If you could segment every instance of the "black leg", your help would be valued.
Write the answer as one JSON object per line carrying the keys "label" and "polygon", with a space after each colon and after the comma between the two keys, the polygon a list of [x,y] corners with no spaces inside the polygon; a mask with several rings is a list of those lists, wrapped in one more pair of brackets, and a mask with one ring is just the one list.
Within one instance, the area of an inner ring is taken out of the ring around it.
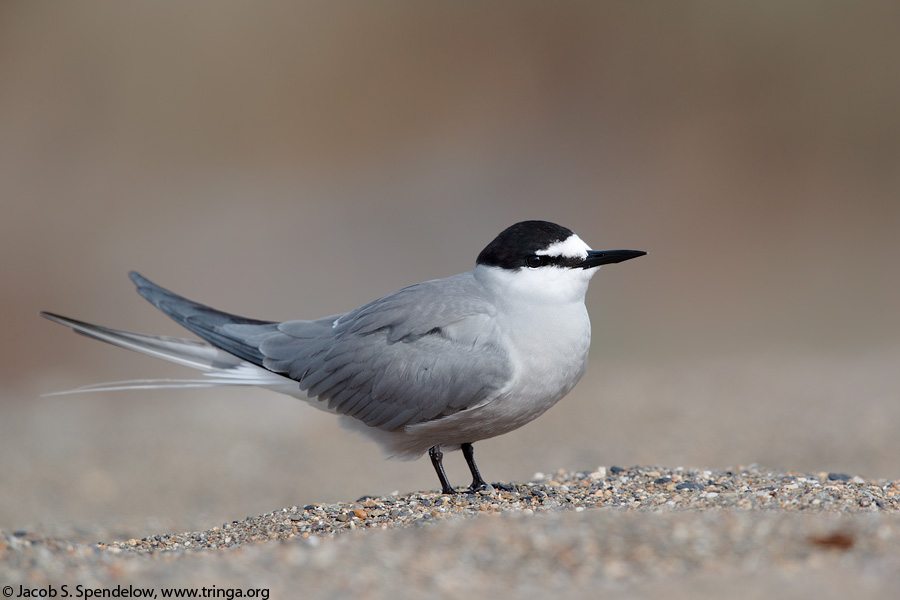
{"label": "black leg", "polygon": [[442,486],[442,493],[447,494],[454,494],[455,492],[451,486],[444,470],[442,463],[443,455],[438,444],[429,448],[429,455],[433,466],[438,476]]}
{"label": "black leg", "polygon": [[471,443],[463,443],[460,447],[470,470],[473,478],[472,484],[469,486],[470,491],[475,492],[487,489],[488,485],[483,479],[474,461],[473,446]]}

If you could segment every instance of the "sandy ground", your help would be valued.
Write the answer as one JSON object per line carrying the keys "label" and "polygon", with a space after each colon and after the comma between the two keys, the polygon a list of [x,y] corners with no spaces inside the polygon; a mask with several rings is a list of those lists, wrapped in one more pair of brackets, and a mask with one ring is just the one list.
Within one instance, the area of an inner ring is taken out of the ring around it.
{"label": "sandy ground", "polygon": [[530,484],[503,484],[487,492],[449,496],[433,492],[362,498],[354,502],[293,507],[198,532],[88,545],[45,538],[21,531],[0,536],[0,558],[7,566],[0,575],[4,596],[32,590],[49,595],[81,594],[85,588],[98,594],[148,588],[156,598],[173,588],[267,597],[288,597],[301,591],[304,597],[393,598],[469,598],[472,593],[533,598],[562,593],[567,597],[593,597],[598,591],[630,597],[654,597],[664,591],[667,597],[800,597],[812,593],[821,598],[889,596],[900,581],[900,482],[830,474],[781,473],[753,468],[723,471],[600,468],[594,472],[549,474]]}

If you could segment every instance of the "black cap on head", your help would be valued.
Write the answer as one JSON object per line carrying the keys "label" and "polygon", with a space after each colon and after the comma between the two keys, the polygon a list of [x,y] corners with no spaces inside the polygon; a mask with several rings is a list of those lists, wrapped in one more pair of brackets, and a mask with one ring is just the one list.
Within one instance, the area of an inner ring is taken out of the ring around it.
{"label": "black cap on head", "polygon": [[555,243],[566,239],[573,234],[572,230],[550,222],[533,220],[520,222],[509,227],[499,234],[477,257],[476,264],[511,269],[516,269],[527,266],[526,260],[538,251],[543,250]]}

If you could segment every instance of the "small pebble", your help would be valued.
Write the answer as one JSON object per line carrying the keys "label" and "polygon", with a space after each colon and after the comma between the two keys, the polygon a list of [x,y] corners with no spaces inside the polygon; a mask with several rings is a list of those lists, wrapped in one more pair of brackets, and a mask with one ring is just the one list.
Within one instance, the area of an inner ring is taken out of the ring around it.
{"label": "small pebble", "polygon": [[686,483],[681,483],[675,486],[675,490],[701,490],[703,486],[699,484],[690,482],[684,482]]}

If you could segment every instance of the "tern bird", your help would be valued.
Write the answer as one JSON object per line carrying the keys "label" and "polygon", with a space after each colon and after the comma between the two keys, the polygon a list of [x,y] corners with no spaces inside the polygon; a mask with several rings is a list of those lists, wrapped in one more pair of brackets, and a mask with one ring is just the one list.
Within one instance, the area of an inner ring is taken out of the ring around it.
{"label": "tern bird", "polygon": [[132,272],[129,276],[145,299],[206,342],[120,331],[44,312],[43,316],[89,337],[203,371],[206,378],[189,380],[138,380],[86,386],[72,392],[197,387],[224,385],[259,386],[300,398],[315,407],[339,415],[342,423],[375,439],[391,458],[414,459],[428,452],[444,493],[454,493],[442,466],[443,450],[461,449],[473,477],[470,491],[488,487],[474,463],[472,443],[516,430],[545,412],[574,387],[586,370],[591,330],[584,299],[590,280],[601,266],[643,256],[644,251],[624,250],[594,251],[568,228],[544,221],[523,221],[504,230],[478,255],[475,268],[462,274],[412,285],[346,313],[313,320],[263,321],[229,314],[179,296]]}

